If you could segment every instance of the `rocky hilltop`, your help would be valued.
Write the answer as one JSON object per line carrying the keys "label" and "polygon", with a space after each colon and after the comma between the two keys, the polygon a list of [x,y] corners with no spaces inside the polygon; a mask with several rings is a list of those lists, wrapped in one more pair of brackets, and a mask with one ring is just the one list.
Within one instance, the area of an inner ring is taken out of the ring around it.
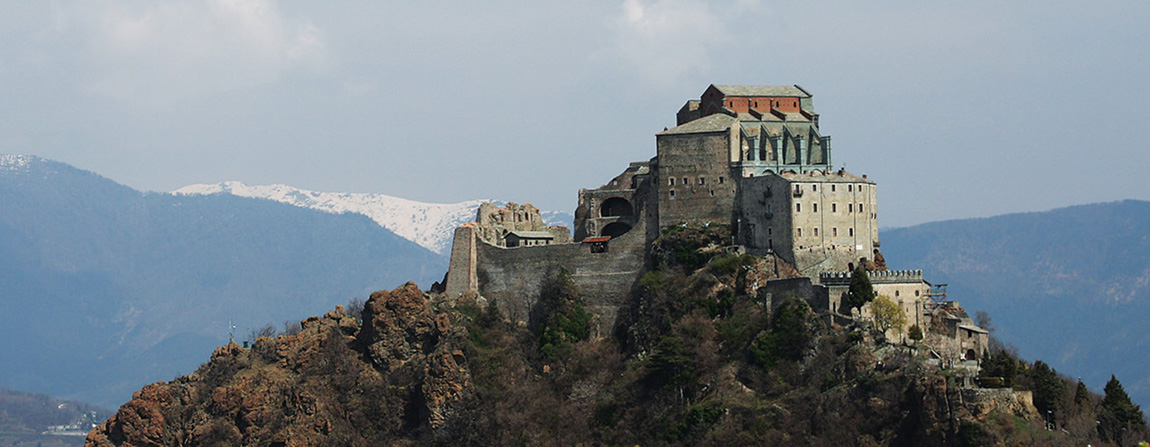
{"label": "rocky hilltop", "polygon": [[461,316],[458,312],[437,313],[430,299],[411,282],[392,291],[374,293],[362,311],[362,323],[339,307],[323,316],[305,319],[298,334],[259,338],[248,349],[234,343],[216,349],[209,362],[193,373],[168,383],[155,383],[142,388],[117,414],[89,434],[87,446],[165,445],[375,445],[382,439],[410,438],[422,428],[433,429],[443,425],[460,399],[472,392],[472,384],[462,351],[466,329],[455,324]]}
{"label": "rocky hilltop", "polygon": [[[233,343],[220,348],[194,373],[171,382],[148,385],[88,437],[87,446],[268,445],[857,445],[862,446],[1107,445],[1093,421],[1106,420],[1106,401],[1082,389],[1061,398],[1053,426],[1035,405],[1050,408],[1048,384],[1031,370],[1054,374],[1040,362],[1031,365],[998,350],[986,362],[1004,368],[997,387],[981,387],[968,369],[932,362],[929,347],[918,342],[893,342],[864,322],[852,322],[814,310],[793,295],[775,299],[750,293],[749,283],[788,273],[788,266],[710,245],[701,247],[672,240],[635,287],[614,333],[597,336],[590,330],[596,317],[587,311],[568,271],[550,271],[527,325],[502,316],[497,305],[475,294],[453,297],[423,293],[413,283],[371,295],[362,310],[338,308],[324,316],[305,319],[298,333],[259,338],[246,347]],[[1124,445],[1141,426],[1136,424],[1110,438]],[[1028,385],[1000,386],[1010,380],[1026,381]]]}

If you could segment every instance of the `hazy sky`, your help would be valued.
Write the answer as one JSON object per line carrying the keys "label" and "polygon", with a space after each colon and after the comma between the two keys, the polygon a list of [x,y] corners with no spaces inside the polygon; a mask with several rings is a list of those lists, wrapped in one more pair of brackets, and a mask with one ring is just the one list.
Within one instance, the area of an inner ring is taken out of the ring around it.
{"label": "hazy sky", "polygon": [[237,180],[252,184],[282,183],[320,191],[376,192],[436,203],[491,198],[533,203],[545,209],[573,210],[578,187],[597,188],[632,162],[655,155],[655,133],[674,124],[674,114],[686,100],[698,97],[709,84],[801,85],[813,93],[823,134],[833,136],[834,162],[879,183],[881,225],[900,226],[940,219],[981,216],[1127,198],[1150,199],[1150,153],[1144,132],[1150,103],[1150,1],[801,2],[637,0],[590,2],[334,2],[258,0],[0,0],[0,152],[39,155],[89,169],[140,190],[166,191],[190,184]]}

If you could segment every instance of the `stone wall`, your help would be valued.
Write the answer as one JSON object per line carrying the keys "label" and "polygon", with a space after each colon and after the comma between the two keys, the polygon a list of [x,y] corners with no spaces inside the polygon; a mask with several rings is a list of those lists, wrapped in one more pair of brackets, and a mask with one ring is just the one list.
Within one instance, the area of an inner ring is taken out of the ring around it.
{"label": "stone wall", "polygon": [[564,267],[569,271],[583,298],[586,309],[598,316],[592,331],[593,335],[608,336],[614,324],[619,307],[624,304],[634,283],[643,270],[645,263],[644,247],[645,235],[642,227],[637,229],[609,241],[607,253],[592,253],[590,245],[577,243],[515,248],[502,248],[479,242],[477,248],[479,292],[489,300],[496,300],[502,312],[514,320],[526,323],[530,310],[537,300],[543,282]]}
{"label": "stone wall", "polygon": [[735,183],[731,177],[729,156],[732,132],[738,132],[733,127],[719,131],[704,133],[674,134],[661,134],[657,136],[658,162],[651,169],[655,173],[653,181],[658,192],[659,227],[663,228],[683,222],[716,222],[726,224],[731,222],[734,210]]}

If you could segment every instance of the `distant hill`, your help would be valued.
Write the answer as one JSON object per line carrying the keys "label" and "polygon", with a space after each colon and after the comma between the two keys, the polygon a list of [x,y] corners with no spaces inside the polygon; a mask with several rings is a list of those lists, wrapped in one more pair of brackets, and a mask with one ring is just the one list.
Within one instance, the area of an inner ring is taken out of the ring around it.
{"label": "distant hill", "polygon": [[323,312],[335,305],[413,280],[425,288],[446,273],[446,259],[398,236],[360,215],[327,213],[268,201],[225,195],[175,196],[163,193],[143,193],[65,164],[27,156],[0,155],[0,341],[0,386],[44,393],[116,408],[142,385],[193,371],[215,347],[227,342],[231,322],[240,341],[253,328]]}
{"label": "distant hill", "polygon": [[1135,401],[1150,405],[1150,374],[1145,359],[1150,358],[1150,331],[1146,331],[1150,310],[1150,201],[1127,201],[1069,207],[1045,212],[1006,215],[989,218],[947,221],[881,231],[882,250],[891,268],[920,268],[932,283],[949,283],[949,296],[971,311],[986,310],[993,319],[997,337],[1017,347],[1024,358],[1041,358],[1065,374],[1081,377],[1092,388],[1099,391],[1111,373],[1116,374]]}
{"label": "distant hill", "polygon": [[[82,403],[58,400],[42,394],[18,392],[0,388],[0,445],[75,446],[82,446],[85,438],[76,434],[90,431],[93,426],[115,413],[106,409]],[[64,433],[67,435],[44,435],[51,428],[53,433]]]}
{"label": "distant hill", "polygon": [[[285,185],[250,186],[239,182],[232,181],[216,184],[198,184],[186,186],[171,192],[178,195],[217,194],[230,194],[236,196],[269,199],[302,207],[337,213],[347,212],[365,215],[389,230],[428,249],[443,255],[449,255],[454,228],[474,220],[480,203],[493,202],[503,206],[504,202],[480,199],[450,204],[425,203],[382,194],[358,193],[321,192],[300,189]],[[548,224],[572,226],[573,215],[565,212],[543,211],[542,216]]]}

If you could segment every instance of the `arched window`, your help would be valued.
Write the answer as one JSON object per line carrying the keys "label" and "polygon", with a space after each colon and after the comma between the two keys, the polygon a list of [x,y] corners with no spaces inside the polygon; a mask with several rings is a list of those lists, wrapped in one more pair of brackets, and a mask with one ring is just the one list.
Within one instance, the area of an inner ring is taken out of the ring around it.
{"label": "arched window", "polygon": [[620,197],[613,197],[603,201],[600,207],[600,217],[606,217],[629,216],[633,215],[633,208],[629,201]]}

